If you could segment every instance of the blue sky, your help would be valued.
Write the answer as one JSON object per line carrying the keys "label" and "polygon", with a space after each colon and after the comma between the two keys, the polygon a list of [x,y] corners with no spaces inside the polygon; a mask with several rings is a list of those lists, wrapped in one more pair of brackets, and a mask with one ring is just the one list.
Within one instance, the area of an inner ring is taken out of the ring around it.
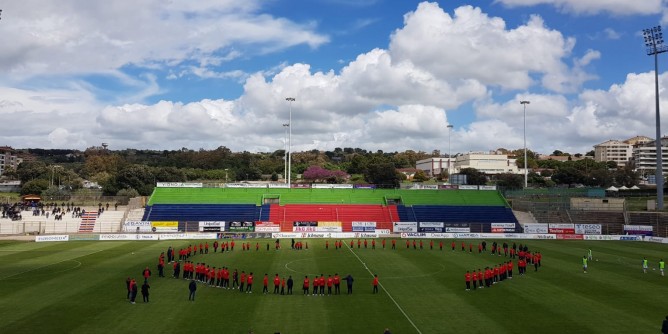
{"label": "blue sky", "polygon": [[[340,146],[389,151],[416,150],[447,152],[449,138],[453,153],[523,148],[523,114],[519,100],[531,100],[527,108],[527,144],[530,149],[547,154],[557,150],[583,154],[607,139],[624,139],[638,135],[654,137],[653,60],[645,54],[641,30],[665,22],[668,4],[665,0],[499,0],[493,1],[289,0],[116,1],[109,3],[74,0],[58,1],[29,0],[2,4],[0,64],[0,144],[16,147],[69,148],[83,149],[106,141],[112,149],[135,148],[163,149],[228,147],[233,150],[270,152],[284,147],[284,128],[290,107],[284,97],[293,96],[293,150],[330,150]],[[666,56],[660,55],[660,86],[668,84]]]}

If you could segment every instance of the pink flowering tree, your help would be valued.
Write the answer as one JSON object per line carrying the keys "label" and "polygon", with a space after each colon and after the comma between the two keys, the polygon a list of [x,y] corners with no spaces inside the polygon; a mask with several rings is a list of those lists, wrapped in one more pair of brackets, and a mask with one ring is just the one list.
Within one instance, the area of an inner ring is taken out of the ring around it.
{"label": "pink flowering tree", "polygon": [[311,182],[321,182],[336,183],[340,183],[347,179],[349,175],[343,171],[339,170],[328,170],[319,166],[310,166],[304,171],[303,176],[304,179]]}

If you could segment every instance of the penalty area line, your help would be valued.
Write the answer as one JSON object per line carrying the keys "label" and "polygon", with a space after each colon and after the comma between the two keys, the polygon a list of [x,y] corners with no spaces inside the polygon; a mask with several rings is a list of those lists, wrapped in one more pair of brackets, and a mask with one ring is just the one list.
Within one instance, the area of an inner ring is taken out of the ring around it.
{"label": "penalty area line", "polygon": [[[422,333],[416,325],[402,308],[391,295],[388,290],[384,287],[382,283],[378,282],[383,291],[385,292],[395,305],[419,334],[423,334]],[[346,242],[346,246],[364,267],[369,273],[373,278],[375,276],[374,275],[371,271],[361,259],[347,243]]]}

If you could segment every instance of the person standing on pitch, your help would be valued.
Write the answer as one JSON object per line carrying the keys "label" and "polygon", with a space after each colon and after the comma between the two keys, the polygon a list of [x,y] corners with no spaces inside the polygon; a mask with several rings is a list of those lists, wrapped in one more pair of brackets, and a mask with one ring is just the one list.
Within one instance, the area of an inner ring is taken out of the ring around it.
{"label": "person standing on pitch", "polygon": [[[269,278],[268,280],[268,275],[266,272],[263,278],[263,294],[268,294],[268,284]],[[275,291],[278,290],[278,286],[276,286],[275,289]]]}
{"label": "person standing on pitch", "polygon": [[372,283],[373,287],[373,291],[372,294],[374,294],[378,293],[378,287],[379,281],[378,283],[378,278],[377,274],[375,274]]}
{"label": "person standing on pitch", "polygon": [[660,259],[659,263],[659,267],[661,276],[664,276],[665,263],[663,259]]}
{"label": "person standing on pitch", "polygon": [[583,271],[586,275],[587,272],[588,266],[588,261],[586,256],[583,256],[582,261],[583,267]]}
{"label": "person standing on pitch", "polygon": [[354,279],[349,273],[344,279],[346,280],[347,284],[347,294],[352,294],[353,292],[353,285]]}
{"label": "person standing on pitch", "polygon": [[303,283],[303,295],[309,295],[309,281],[308,276],[305,276]]}
{"label": "person standing on pitch", "polygon": [[281,284],[281,279],[280,279],[278,274],[276,274],[273,281],[274,283],[274,291],[273,293],[275,294],[279,293],[279,287]]}
{"label": "person standing on pitch", "polygon": [[131,281],[132,281],[130,277],[129,276],[126,280],[127,295],[127,299],[130,300],[132,292],[131,285]]}
{"label": "person standing on pitch", "polygon": [[145,279],[145,282],[147,282],[149,277],[151,276],[151,272],[149,268],[148,267],[148,266],[143,270],[142,275]]}
{"label": "person standing on pitch", "polygon": [[138,291],[137,283],[135,279],[132,279],[130,284],[131,292],[130,302],[133,304],[135,304],[135,302]]}
{"label": "person standing on pitch", "polygon": [[149,302],[149,291],[150,287],[148,283],[149,282],[144,282],[144,283],[141,288],[141,292],[142,294],[143,300],[145,303]]}
{"label": "person standing on pitch", "polygon": [[661,333],[666,334],[668,334],[668,316],[666,316],[665,320],[663,320],[662,326]]}
{"label": "person standing on pitch", "polygon": [[197,286],[195,280],[191,280],[189,284],[189,300],[194,301],[195,301],[195,295],[197,288]]}
{"label": "person standing on pitch", "polygon": [[589,248],[588,251],[588,260],[591,261],[593,260],[593,257],[591,248]]}
{"label": "person standing on pitch", "polygon": [[642,265],[643,273],[647,273],[648,265],[648,260],[644,256],[642,263]]}
{"label": "person standing on pitch", "polygon": [[340,278],[338,275],[338,273],[335,273],[333,280],[335,290],[334,291],[335,294],[340,294]]}
{"label": "person standing on pitch", "polygon": [[287,294],[291,295],[292,293],[293,284],[294,284],[293,280],[291,276],[290,275],[287,281]]}

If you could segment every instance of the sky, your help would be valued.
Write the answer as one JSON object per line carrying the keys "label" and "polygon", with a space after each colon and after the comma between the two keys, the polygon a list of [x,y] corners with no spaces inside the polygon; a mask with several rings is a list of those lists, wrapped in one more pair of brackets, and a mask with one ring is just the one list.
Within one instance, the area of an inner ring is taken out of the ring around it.
{"label": "sky", "polygon": [[[558,150],[575,154],[593,150],[593,146],[610,139],[625,139],[639,135],[655,138],[654,59],[646,54],[642,30],[668,22],[668,0],[504,0],[484,1],[338,0],[144,0],[140,1],[24,0],[0,4],[0,146],[19,148],[61,148],[82,149],[107,143],[110,149],[211,149],[224,146],[234,151],[269,152],[285,149],[287,128],[291,128],[292,151],[351,147],[389,152],[409,150],[460,153],[523,148],[526,133],[526,148],[546,155]],[[668,110],[668,59],[662,54],[658,56],[662,110]],[[668,116],[662,118],[662,134],[668,129]]]}

